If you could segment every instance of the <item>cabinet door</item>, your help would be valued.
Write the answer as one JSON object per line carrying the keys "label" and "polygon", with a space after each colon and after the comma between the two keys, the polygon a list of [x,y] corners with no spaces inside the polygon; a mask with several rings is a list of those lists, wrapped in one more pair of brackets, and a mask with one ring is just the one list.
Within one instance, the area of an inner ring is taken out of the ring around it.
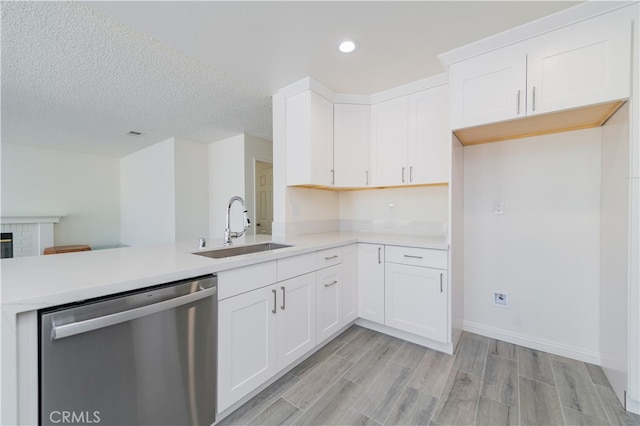
{"label": "cabinet door", "polygon": [[342,325],[342,298],[341,265],[333,266],[316,272],[317,294],[317,332],[318,342],[322,342],[340,329]]}
{"label": "cabinet door", "polygon": [[276,287],[272,286],[252,291],[223,300],[219,301],[218,350],[218,411],[224,410],[276,374],[276,319],[274,294]]}
{"label": "cabinet door", "polygon": [[368,244],[362,243],[358,245],[358,288],[359,316],[364,319],[383,324],[385,319],[385,278],[384,245]]}
{"label": "cabinet door", "polygon": [[452,110],[451,122],[452,130],[506,120],[525,116],[526,76],[526,56],[525,47],[521,43],[511,47],[505,48],[450,65],[450,78]]}
{"label": "cabinet door", "polygon": [[371,105],[371,136],[372,158],[372,179],[375,186],[400,185],[408,183],[407,156],[408,132],[408,97],[405,96]]}
{"label": "cabinet door", "polygon": [[312,185],[331,186],[333,182],[333,104],[314,92],[308,90],[286,98],[286,125],[287,185]]}
{"label": "cabinet door", "polygon": [[342,278],[341,282],[342,286],[342,326],[358,318],[358,287],[357,283],[358,277],[358,255],[357,244],[353,244],[343,247]]}
{"label": "cabinet door", "polygon": [[412,184],[424,184],[445,183],[449,181],[451,158],[451,134],[449,126],[449,86],[446,84],[415,93],[409,96],[409,112],[408,181]]}
{"label": "cabinet door", "polygon": [[612,24],[606,19],[592,19],[569,27],[554,31],[531,41],[528,48],[528,115],[537,114],[628,98],[630,93],[631,22]]}
{"label": "cabinet door", "polygon": [[370,116],[370,105],[334,104],[334,155],[335,177],[335,187],[364,187],[370,185],[370,131],[371,127]]}
{"label": "cabinet door", "polygon": [[446,271],[435,269],[391,263],[386,263],[385,276],[386,281],[385,292],[386,309],[385,314],[385,325],[431,339],[447,343],[447,306]]}
{"label": "cabinet door", "polygon": [[316,308],[315,273],[310,273],[281,282],[276,284],[278,293],[277,324],[278,370],[282,369],[316,346]]}

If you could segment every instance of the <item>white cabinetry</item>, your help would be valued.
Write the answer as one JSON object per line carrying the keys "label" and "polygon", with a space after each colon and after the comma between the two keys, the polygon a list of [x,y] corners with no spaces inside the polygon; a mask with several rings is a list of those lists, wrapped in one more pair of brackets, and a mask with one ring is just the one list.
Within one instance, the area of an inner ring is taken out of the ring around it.
{"label": "white cabinetry", "polygon": [[397,98],[371,105],[371,141],[374,170],[373,177],[375,186],[392,185],[401,185],[407,183],[407,155],[408,133],[408,96]]}
{"label": "white cabinetry", "polygon": [[343,326],[357,319],[358,313],[358,244],[351,244],[343,247],[342,251],[343,255],[342,272],[342,288]]}
{"label": "white cabinetry", "polygon": [[309,185],[332,186],[334,177],[333,153],[333,104],[310,89],[286,98],[285,111],[287,174],[287,185]]}
{"label": "white cabinetry", "polygon": [[630,39],[631,22],[625,24],[613,24],[607,19],[593,19],[566,28],[557,30],[532,40],[527,49],[527,83],[528,87],[527,104],[527,114],[539,114],[627,98],[630,93]]}
{"label": "white cabinetry", "polygon": [[334,147],[335,187],[365,187],[370,185],[370,106],[353,104],[334,104]]}
{"label": "white cabinetry", "polygon": [[452,107],[451,126],[455,129],[516,118],[525,115],[526,77],[526,53],[522,44],[513,46],[495,51],[454,64],[450,68],[450,76]]}
{"label": "white cabinetry", "polygon": [[[446,251],[429,250],[391,246],[387,246],[387,257],[385,267],[385,325],[444,343],[448,343],[448,292],[447,288]],[[435,269],[444,266],[445,269]]]}
{"label": "white cabinetry", "polygon": [[408,179],[410,184],[431,184],[448,182],[450,177],[451,153],[451,135],[449,125],[449,86],[445,84],[409,95],[409,102],[408,163],[409,171]]}
{"label": "white cabinetry", "polygon": [[458,129],[523,117],[609,102],[628,98],[630,93],[630,25],[611,24],[606,18],[596,18],[553,31],[539,37],[450,65],[450,77],[452,104],[452,129]]}
{"label": "white cabinetry", "polygon": [[276,316],[273,312],[276,307],[275,295],[276,287],[270,286],[219,301],[218,354],[218,411],[224,410],[277,373],[276,359],[277,353]]}
{"label": "white cabinetry", "polygon": [[319,343],[325,340],[340,329],[343,325],[342,320],[342,288],[341,265],[336,265],[316,272],[317,310],[317,339]]}
{"label": "white cabinetry", "polygon": [[384,264],[385,249],[384,245],[360,243],[358,246],[358,285],[359,317],[364,319],[383,324],[385,319],[385,262]]}
{"label": "white cabinetry", "polygon": [[[218,351],[218,412],[223,411],[272,377],[279,371],[316,346],[316,284],[315,273],[308,273],[273,284],[276,278],[276,262],[273,261],[220,272],[218,278],[219,298]],[[299,256],[301,264],[315,261],[315,256]],[[285,268],[286,272],[294,272],[295,267]]]}
{"label": "white cabinetry", "polygon": [[277,369],[281,370],[316,346],[316,293],[315,289],[316,283],[315,274],[309,273],[304,275],[277,283],[277,291],[280,297],[277,309],[277,349],[278,353],[277,362]]}
{"label": "white cabinetry", "polygon": [[371,141],[373,170],[372,177],[374,186],[389,186],[444,183],[449,181],[450,145],[448,102],[448,85],[445,84],[375,104],[371,106]]}

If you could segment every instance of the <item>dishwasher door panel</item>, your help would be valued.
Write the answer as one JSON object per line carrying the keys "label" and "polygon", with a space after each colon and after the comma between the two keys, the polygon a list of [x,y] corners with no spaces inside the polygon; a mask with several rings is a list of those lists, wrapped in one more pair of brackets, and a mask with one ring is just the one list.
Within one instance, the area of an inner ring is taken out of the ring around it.
{"label": "dishwasher door panel", "polygon": [[[110,310],[96,304],[105,303],[113,304],[114,300],[79,307],[81,313],[72,316],[74,310],[60,311],[42,315],[41,360],[41,425],[60,424],[65,414],[70,421],[73,416],[82,423],[117,425],[210,425],[215,419],[215,377],[217,304],[215,295],[168,309],[56,339],[54,328],[61,323],[69,324],[71,320],[81,322],[89,311]],[[139,301],[148,294],[135,294]],[[156,291],[147,297],[152,299],[160,292]]]}

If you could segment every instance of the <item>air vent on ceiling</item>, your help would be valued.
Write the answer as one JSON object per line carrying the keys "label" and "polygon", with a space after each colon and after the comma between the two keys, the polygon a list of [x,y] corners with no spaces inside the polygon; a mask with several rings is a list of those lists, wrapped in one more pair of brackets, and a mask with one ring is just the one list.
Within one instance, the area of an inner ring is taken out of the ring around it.
{"label": "air vent on ceiling", "polygon": [[132,136],[136,136],[134,137],[142,136],[143,134],[143,133],[135,131],[130,131],[125,135]]}

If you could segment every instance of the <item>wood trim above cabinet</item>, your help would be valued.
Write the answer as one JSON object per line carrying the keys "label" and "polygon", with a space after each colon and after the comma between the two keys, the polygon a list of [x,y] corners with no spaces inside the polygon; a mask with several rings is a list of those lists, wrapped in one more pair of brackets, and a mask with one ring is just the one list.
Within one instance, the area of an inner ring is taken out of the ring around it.
{"label": "wood trim above cabinet", "polygon": [[394,185],[380,186],[358,187],[341,187],[314,185],[288,185],[288,187],[292,187],[305,188],[326,190],[333,191],[361,191],[391,188],[408,188],[425,187],[444,186],[448,186],[448,182],[441,182],[443,183],[421,184],[414,184]]}
{"label": "wood trim above cabinet", "polygon": [[464,146],[487,143],[561,132],[597,127],[601,126],[627,101],[623,100],[546,114],[531,116],[519,119],[455,130],[454,133]]}

